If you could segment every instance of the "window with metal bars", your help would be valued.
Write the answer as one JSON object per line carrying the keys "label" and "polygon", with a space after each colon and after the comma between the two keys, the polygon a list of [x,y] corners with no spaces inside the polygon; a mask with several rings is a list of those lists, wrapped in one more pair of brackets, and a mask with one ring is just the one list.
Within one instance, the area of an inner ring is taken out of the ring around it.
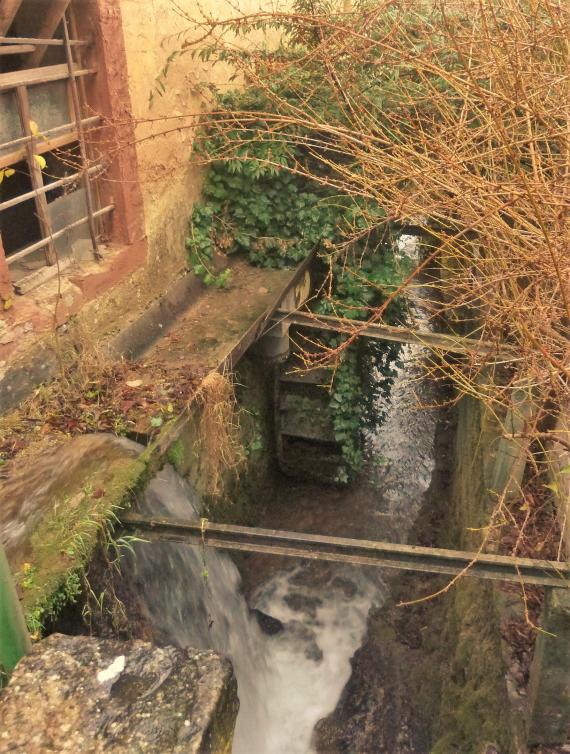
{"label": "window with metal bars", "polygon": [[98,242],[101,232],[100,220],[113,209],[112,205],[100,207],[96,177],[104,170],[89,145],[89,131],[98,125],[100,118],[89,114],[86,107],[85,80],[95,72],[82,64],[87,41],[78,39],[71,0],[46,0],[39,4],[34,0],[0,0],[0,291],[5,296],[7,287],[23,294],[46,277],[38,271],[46,267],[58,268],[98,256]]}

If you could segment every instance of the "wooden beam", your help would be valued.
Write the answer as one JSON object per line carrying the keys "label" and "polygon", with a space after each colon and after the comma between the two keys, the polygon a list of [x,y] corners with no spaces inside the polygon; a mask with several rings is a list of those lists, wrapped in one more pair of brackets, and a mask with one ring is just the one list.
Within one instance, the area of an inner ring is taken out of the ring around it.
{"label": "wooden beam", "polygon": [[[50,0],[49,4],[44,5],[45,8],[41,25],[37,33],[37,37],[51,38],[57,29],[70,3],[70,0]],[[30,67],[39,65],[43,58],[47,49],[46,45],[38,45],[37,49],[30,56],[27,63]]]}
{"label": "wooden beam", "polygon": [[11,25],[22,2],[22,0],[1,0],[0,5],[0,35],[3,35],[7,32]]}
{"label": "wooden beam", "polygon": [[[22,85],[26,86],[54,81],[69,78],[69,73],[67,64],[56,65],[34,68],[0,74],[0,91],[14,89]],[[76,76],[83,76],[91,73],[95,73],[95,69],[81,69],[76,65],[74,72]]]}
{"label": "wooden beam", "polygon": [[12,287],[11,278],[6,258],[1,235],[0,233],[0,299],[1,309],[3,310],[5,302],[9,301],[12,297]]}
{"label": "wooden beam", "polygon": [[453,576],[462,573],[487,579],[564,588],[570,588],[570,563],[552,561],[397,544],[379,541],[352,539],[214,523],[204,520],[191,522],[159,517],[151,517],[129,512],[122,515],[121,523],[139,536],[154,541],[179,542],[222,549],[256,552],[300,558],[385,567]]}
{"label": "wooden beam", "polygon": [[[12,37],[0,36],[0,45],[7,44],[28,44],[36,46],[40,44],[48,46],[63,46],[65,42],[61,39],[51,39],[32,37]],[[73,39],[69,41],[71,46],[85,46],[89,45],[89,42],[85,40]]]}
{"label": "wooden beam", "polygon": [[420,344],[433,349],[453,353],[462,354],[471,353],[500,360],[512,361],[517,358],[515,350],[503,344],[499,346],[471,338],[431,332],[412,328],[392,326],[374,323],[368,324],[345,318],[321,315],[298,311],[292,312],[281,310],[272,317],[275,324],[283,322],[320,330],[340,332],[351,336],[357,329],[360,335],[381,340],[410,344]]}
{"label": "wooden beam", "polygon": [[[36,143],[36,154],[41,154],[45,152],[52,151],[75,141],[78,139],[78,134],[73,123],[69,123],[46,130],[40,134],[41,141]],[[4,153],[0,155],[0,168],[9,166],[25,158],[26,152],[25,148],[30,139],[26,136],[13,140],[13,141],[0,144],[0,148],[7,148],[11,146],[16,146],[21,147],[8,153]],[[99,124],[102,120],[100,116],[92,116],[83,120],[84,127],[93,126]]]}
{"label": "wooden beam", "polygon": [[0,56],[19,54],[21,54],[35,51],[35,45],[17,44],[12,45],[0,45]]}
{"label": "wooden beam", "polygon": [[[35,149],[35,154],[43,154],[60,148],[77,141],[78,135],[74,129],[60,136],[46,141],[36,142]],[[21,149],[0,156],[0,168],[10,166],[26,158],[27,152],[26,141]]]}
{"label": "wooden beam", "polygon": [[[22,128],[29,141],[26,147],[27,153],[27,159],[32,188],[36,191],[35,202],[36,211],[42,235],[51,239],[52,231],[45,193],[40,193],[44,186],[42,170],[37,161],[35,148],[36,138],[31,130],[31,116],[28,95],[26,87],[21,86],[16,89],[20,117]],[[57,254],[52,240],[46,246],[46,263],[52,265],[57,261]]]}
{"label": "wooden beam", "polygon": [[[77,172],[43,186],[39,191],[33,190],[17,196],[4,202],[0,202],[0,212],[36,197],[40,193],[47,193],[51,191],[80,181],[83,176],[83,172]],[[103,165],[99,164],[87,169],[90,175],[95,175],[103,173],[104,169]]]}
{"label": "wooden beam", "polygon": [[[50,237],[41,239],[33,244],[17,252],[10,255],[7,260],[9,265],[39,249],[47,246],[52,242],[58,239],[70,230],[79,227],[88,222],[88,217],[85,216],[52,233]],[[97,219],[106,215],[114,210],[114,205],[110,204],[103,208],[94,212],[93,217]]]}

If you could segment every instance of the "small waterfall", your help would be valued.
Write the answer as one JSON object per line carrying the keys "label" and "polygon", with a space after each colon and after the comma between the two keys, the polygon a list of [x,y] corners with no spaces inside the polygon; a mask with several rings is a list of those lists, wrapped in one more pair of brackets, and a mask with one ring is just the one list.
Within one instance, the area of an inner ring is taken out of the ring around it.
{"label": "small waterfall", "polygon": [[[381,605],[387,593],[381,570],[310,561],[292,561],[285,568],[261,578],[249,601],[252,606],[280,620],[284,628],[272,637],[261,632],[240,591],[241,577],[229,556],[213,549],[172,543],[139,544],[130,570],[145,613],[157,641],[217,650],[231,657],[237,678],[240,707],[233,748],[233,754],[312,754],[311,739],[316,722],[333,711],[351,671],[350,660],[364,638],[368,612],[373,604]],[[434,462],[435,411],[418,411],[418,401],[434,404],[432,389],[422,377],[423,348],[419,346],[404,346],[389,400],[376,408],[386,416],[382,426],[366,438],[370,456],[383,459],[378,477],[371,471],[370,484],[344,490],[287,483],[273,507],[305,508],[314,512],[308,528],[295,518],[286,528],[349,536],[405,540],[429,485]],[[191,486],[168,465],[152,480],[141,502],[141,512],[185,519],[199,517],[199,499]],[[426,324],[428,316],[417,306],[414,311],[417,320]]]}
{"label": "small waterfall", "polygon": [[[240,709],[233,744],[233,754],[308,754],[314,725],[321,717],[332,710],[350,674],[350,659],[362,642],[368,613],[373,601],[383,595],[383,586],[377,570],[333,564],[303,562],[289,570],[281,571],[262,585],[252,600],[255,607],[284,623],[283,631],[274,637],[263,634],[240,592],[241,578],[229,555],[211,548],[165,542],[135,545],[136,555],[123,570],[133,586],[156,641],[183,646],[215,649],[231,657],[238,682]],[[199,517],[198,497],[192,486],[167,464],[149,484],[139,504],[139,512],[190,520]]]}
{"label": "small waterfall", "polygon": [[[240,711],[236,737],[241,729],[256,731],[258,738],[255,749],[250,749],[250,754],[267,752],[263,736],[263,724],[267,717],[267,678],[269,673],[266,655],[266,636],[262,633],[256,620],[252,617],[240,590],[241,578],[235,565],[228,555],[210,548],[162,542],[149,545],[139,544],[135,546],[136,557],[131,560],[130,576],[156,641],[184,647],[212,648],[231,657],[239,687]],[[139,512],[195,521],[199,516],[199,499],[191,485],[179,476],[172,466],[166,465],[149,484],[139,505]]]}

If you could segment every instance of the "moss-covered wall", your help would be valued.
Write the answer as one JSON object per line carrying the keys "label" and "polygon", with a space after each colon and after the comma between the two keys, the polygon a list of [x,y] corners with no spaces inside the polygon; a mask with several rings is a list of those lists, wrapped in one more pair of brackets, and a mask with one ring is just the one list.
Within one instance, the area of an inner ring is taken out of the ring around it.
{"label": "moss-covered wall", "polygon": [[[444,597],[439,608],[443,614],[443,634],[440,644],[441,691],[439,712],[436,717],[432,754],[483,754],[487,744],[494,744],[502,754],[514,754],[515,748],[512,717],[509,707],[501,648],[500,622],[494,583],[463,577]],[[457,425],[448,508],[442,519],[439,542],[443,546],[472,551],[477,549],[483,536],[481,528],[488,523],[493,501],[488,491],[493,470],[497,436],[494,426],[478,401],[466,396],[457,405]]]}

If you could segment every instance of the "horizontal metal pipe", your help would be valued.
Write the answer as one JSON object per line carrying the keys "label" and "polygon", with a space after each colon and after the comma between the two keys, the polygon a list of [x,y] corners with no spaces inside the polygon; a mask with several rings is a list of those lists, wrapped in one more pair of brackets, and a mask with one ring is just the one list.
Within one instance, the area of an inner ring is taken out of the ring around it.
{"label": "horizontal metal pipe", "polygon": [[[50,238],[45,238],[17,252],[6,257],[6,262],[10,265],[33,252],[47,245],[52,241],[57,239],[64,235],[67,231],[80,226],[88,222],[88,215],[51,234]],[[114,204],[111,204],[93,213],[93,217],[97,218],[111,212],[114,208]]]}
{"label": "horizontal metal pipe", "polygon": [[[45,185],[40,189],[30,191],[6,201],[0,204],[0,212],[37,196],[81,179],[82,173],[79,172],[56,181]],[[97,165],[88,169],[89,175],[104,171],[103,165]]]}
{"label": "horizontal metal pipe", "polygon": [[213,523],[206,521],[192,522],[145,516],[130,512],[123,515],[121,523],[140,536],[151,540],[180,542],[217,548],[364,565],[376,566],[456,576],[461,573],[487,579],[564,588],[570,587],[570,563],[432,548],[367,540],[352,539]]}

